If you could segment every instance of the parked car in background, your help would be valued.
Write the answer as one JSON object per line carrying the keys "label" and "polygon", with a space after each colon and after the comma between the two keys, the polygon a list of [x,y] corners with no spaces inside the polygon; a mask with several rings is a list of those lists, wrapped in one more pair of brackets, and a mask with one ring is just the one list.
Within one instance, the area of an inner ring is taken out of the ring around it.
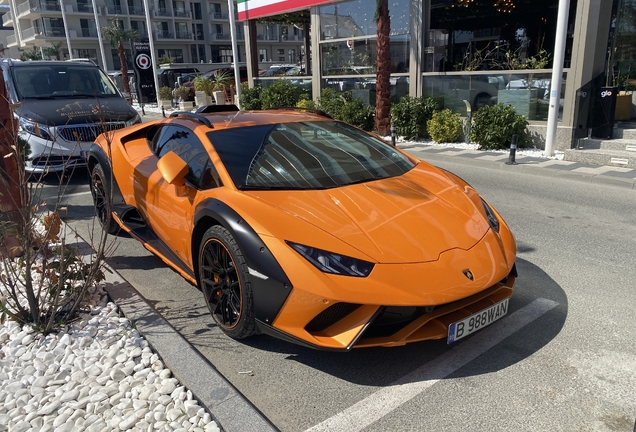
{"label": "parked car in background", "polygon": [[98,135],[105,131],[120,129],[141,122],[139,114],[130,105],[106,74],[97,65],[87,62],[45,61],[14,61],[10,59],[1,59],[0,64],[11,103],[15,105],[14,113],[19,123],[19,135],[28,142],[30,151],[25,166],[27,173],[44,173],[63,170],[77,166],[84,166],[87,152]]}

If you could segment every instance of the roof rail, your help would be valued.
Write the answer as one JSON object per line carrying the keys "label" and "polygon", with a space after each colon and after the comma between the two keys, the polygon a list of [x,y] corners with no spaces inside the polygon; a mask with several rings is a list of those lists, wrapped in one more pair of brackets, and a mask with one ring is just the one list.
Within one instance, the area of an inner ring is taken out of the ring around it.
{"label": "roof rail", "polygon": [[229,112],[237,112],[240,110],[236,105],[230,104],[228,105],[211,105],[203,106],[197,109],[195,113],[206,114],[210,113]]}
{"label": "roof rail", "polygon": [[327,113],[321,110],[311,108],[297,107],[278,107],[274,108],[270,108],[268,109],[275,110],[291,110],[307,112],[313,113],[331,119],[333,119],[333,117]]}
{"label": "roof rail", "polygon": [[214,130],[214,128],[210,121],[205,117],[197,113],[176,111],[178,112],[173,112],[170,116],[170,118],[177,117],[181,117],[188,118],[192,120],[197,121],[203,124],[209,128]]}

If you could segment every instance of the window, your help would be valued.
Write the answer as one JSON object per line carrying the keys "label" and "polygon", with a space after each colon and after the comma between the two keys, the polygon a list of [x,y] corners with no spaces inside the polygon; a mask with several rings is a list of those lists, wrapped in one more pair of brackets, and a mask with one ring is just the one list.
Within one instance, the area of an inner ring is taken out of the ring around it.
{"label": "window", "polygon": [[[116,71],[121,69],[121,65],[117,49],[111,49],[111,54],[113,62],[113,67]],[[130,49],[125,49],[125,53],[127,64],[127,66],[129,70],[133,70],[133,62],[132,64],[133,57],[131,53]]]}
{"label": "window", "polygon": [[284,55],[285,53],[284,49],[277,49],[278,56],[279,55]]}
{"label": "window", "polygon": [[201,20],[202,18],[202,14],[201,3],[196,2],[195,4],[194,2],[190,4],[191,12],[192,15],[194,19]]}
{"label": "window", "polygon": [[154,135],[149,144],[153,152],[160,158],[172,150],[176,154],[188,164],[189,171],[186,176],[186,180],[195,187],[202,189],[208,189],[220,186],[220,180],[206,150],[201,142],[192,131],[183,127],[170,125],[163,127]]}
{"label": "window", "polygon": [[[232,47],[229,45],[220,45],[211,47],[212,53],[212,63],[228,63],[233,62],[233,58]],[[240,54],[239,52],[238,57],[240,61]]]}
{"label": "window", "polygon": [[175,63],[183,63],[184,61],[183,54],[183,50],[181,49],[158,49],[158,55],[161,59],[165,54],[166,56],[175,60]]}
{"label": "window", "polygon": [[281,38],[283,41],[287,41],[289,38],[288,28],[287,26],[283,26],[282,28],[281,26]]}
{"label": "window", "polygon": [[215,29],[215,33],[218,35],[222,35],[223,33],[223,25],[221,24],[217,24],[213,25],[213,27]]}
{"label": "window", "polygon": [[265,49],[259,49],[259,62],[266,62],[267,60],[267,50]]}
{"label": "window", "polygon": [[195,40],[204,40],[204,30],[203,24],[192,24],[192,29],[195,36]]}
{"label": "window", "polygon": [[289,49],[288,53],[289,59],[289,63],[291,64],[295,64],[297,60],[296,57],[296,49]]}

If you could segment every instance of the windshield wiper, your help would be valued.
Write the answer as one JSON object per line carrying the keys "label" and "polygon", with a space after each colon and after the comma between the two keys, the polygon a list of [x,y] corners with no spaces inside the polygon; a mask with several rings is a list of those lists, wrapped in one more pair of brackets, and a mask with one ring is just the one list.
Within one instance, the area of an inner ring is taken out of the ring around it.
{"label": "windshield wiper", "polygon": [[40,99],[49,100],[54,99],[54,97],[48,96],[23,96],[23,99]]}

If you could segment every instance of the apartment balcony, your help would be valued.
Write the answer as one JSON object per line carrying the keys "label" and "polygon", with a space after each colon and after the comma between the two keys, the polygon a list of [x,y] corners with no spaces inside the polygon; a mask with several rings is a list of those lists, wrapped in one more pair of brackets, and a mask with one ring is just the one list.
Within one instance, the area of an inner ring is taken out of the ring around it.
{"label": "apartment balcony", "polygon": [[176,35],[176,39],[183,40],[194,40],[194,34],[185,32],[178,32],[178,31],[174,34]]}
{"label": "apartment balcony", "polygon": [[59,2],[51,1],[49,0],[47,1],[29,0],[18,5],[17,9],[18,13],[17,12],[18,17],[22,17],[26,15],[30,15],[30,19],[34,20],[43,14],[49,15],[52,13],[59,12],[61,17],[61,7]]}
{"label": "apartment balcony", "polygon": [[257,34],[257,40],[268,41],[278,42],[279,41],[279,37],[278,35],[264,34]]}
{"label": "apartment balcony", "polygon": [[65,38],[66,36],[63,28],[52,28],[43,30],[39,30],[33,27],[24,30],[21,34],[21,39],[23,43],[30,42],[35,40],[50,39]]}
{"label": "apartment balcony", "polygon": [[2,17],[3,26],[8,27],[13,27],[13,21],[12,16],[10,12],[6,12]]}
{"label": "apartment balcony", "polygon": [[226,21],[229,19],[229,15],[226,13],[214,13],[210,15],[212,20],[221,20]]}
{"label": "apartment balcony", "polygon": [[174,39],[175,39],[175,37],[173,33],[168,31],[158,31],[154,33],[155,35],[155,39],[159,40]]}
{"label": "apartment balcony", "polygon": [[227,41],[231,40],[231,35],[229,34],[225,34],[217,33],[215,34],[211,34],[211,39],[214,41]]}
{"label": "apartment balcony", "polygon": [[77,33],[77,37],[80,38],[97,38],[98,36],[97,30],[94,28],[81,28]]}
{"label": "apartment balcony", "polygon": [[17,47],[18,43],[17,44],[17,39],[15,35],[15,34],[11,35],[8,35],[7,38],[7,47]]}
{"label": "apartment balcony", "polygon": [[192,17],[190,11],[175,11],[174,13],[174,17],[179,18],[184,18],[191,19]]}
{"label": "apartment balcony", "polygon": [[156,17],[171,17],[173,16],[171,11],[166,9],[158,9],[153,11],[153,16]]}
{"label": "apartment balcony", "polygon": [[136,16],[144,16],[145,14],[144,9],[142,5],[136,5],[134,6],[129,6],[128,9],[129,15]]}
{"label": "apartment balcony", "polygon": [[281,34],[280,42],[296,42],[303,41],[303,37],[299,35],[293,35],[285,34]]}
{"label": "apartment balcony", "polygon": [[68,12],[68,6],[72,6],[73,10],[73,12],[82,13],[88,13],[93,14],[93,8],[91,4],[77,4],[77,6],[71,5],[66,5]]}
{"label": "apartment balcony", "polygon": [[107,5],[106,7],[106,11],[107,15],[113,15],[120,16],[124,14],[122,5]]}

